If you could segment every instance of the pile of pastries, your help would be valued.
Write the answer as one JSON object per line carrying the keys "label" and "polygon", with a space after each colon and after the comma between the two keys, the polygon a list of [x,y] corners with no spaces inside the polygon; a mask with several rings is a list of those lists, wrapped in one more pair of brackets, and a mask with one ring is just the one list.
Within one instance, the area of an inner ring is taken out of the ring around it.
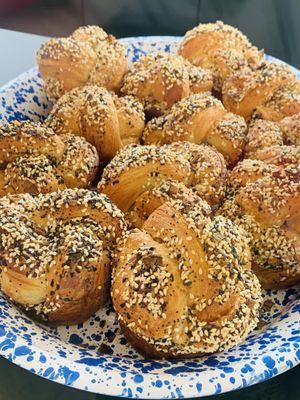
{"label": "pile of pastries", "polygon": [[42,45],[37,55],[39,70],[44,82],[44,89],[53,104],[51,112],[42,123],[16,121],[0,128],[0,283],[2,292],[17,305],[36,318],[52,325],[81,323],[111,299],[122,330],[130,343],[142,354],[152,358],[186,357],[222,351],[239,343],[258,325],[263,289],[287,288],[300,281],[300,83],[286,65],[265,61],[263,50],[257,49],[239,30],[219,22],[199,25],[186,33],[179,45],[177,54],[149,54],[129,66],[126,57],[126,48],[98,26],[80,27],[68,38],[54,38]]}

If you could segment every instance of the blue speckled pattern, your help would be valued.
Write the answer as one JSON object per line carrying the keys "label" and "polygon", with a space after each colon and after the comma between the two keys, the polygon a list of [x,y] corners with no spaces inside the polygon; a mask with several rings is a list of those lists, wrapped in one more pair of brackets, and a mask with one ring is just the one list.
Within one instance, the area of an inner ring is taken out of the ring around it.
{"label": "blue speckled pattern", "polygon": [[[51,329],[33,322],[0,294],[0,355],[38,375],[63,384],[89,391],[121,397],[146,398],[172,398],[199,397],[228,391],[248,386],[275,376],[298,364],[300,359],[300,294],[296,287],[288,290],[274,291],[265,293],[265,310],[260,328],[251,334],[245,342],[232,350],[206,357],[186,360],[166,361],[146,361],[130,347],[120,332],[113,309],[109,306],[105,309],[100,311],[87,322],[76,327],[62,327]],[[23,74],[0,89],[0,120],[4,122],[21,119],[43,120],[51,107],[43,91],[42,82],[35,68]],[[123,38],[122,42],[128,45],[128,59],[133,62],[142,54],[159,51],[175,51],[178,38],[167,37]],[[300,76],[299,71],[294,71]]]}

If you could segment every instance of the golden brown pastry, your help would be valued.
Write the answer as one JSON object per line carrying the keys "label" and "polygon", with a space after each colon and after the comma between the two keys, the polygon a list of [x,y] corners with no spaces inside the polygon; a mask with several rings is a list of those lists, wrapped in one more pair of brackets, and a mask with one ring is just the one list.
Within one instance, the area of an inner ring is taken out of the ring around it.
{"label": "golden brown pastry", "polygon": [[[223,156],[210,146],[193,144],[188,142],[180,142],[160,147],[154,146],[129,146],[124,149],[105,167],[101,180],[98,185],[99,191],[105,193],[122,211],[127,213],[128,218],[135,224],[135,211],[144,197],[146,192],[151,190],[167,180],[173,180],[193,189],[196,193],[212,205],[217,206],[224,195],[226,175],[227,175],[226,166]],[[137,226],[142,222],[137,221]]]}
{"label": "golden brown pastry", "polygon": [[152,119],[147,125],[143,133],[143,142],[146,144],[153,144],[160,145],[180,141],[189,141],[196,144],[207,143],[215,147],[225,158],[230,165],[234,165],[240,157],[244,148],[247,130],[247,125],[243,118],[227,111],[219,100],[208,93],[202,93],[189,96],[175,104],[168,113],[160,117]]}
{"label": "golden brown pastry", "polygon": [[82,189],[68,189],[56,193],[46,194],[35,197],[28,194],[0,198],[0,216],[1,220],[0,235],[1,248],[0,285],[4,294],[21,307],[54,325],[80,323],[87,319],[105,303],[109,295],[112,255],[118,238],[124,234],[126,226],[122,213],[110,201],[107,197],[96,192]]}
{"label": "golden brown pastry", "polygon": [[225,81],[222,89],[223,101],[225,107],[230,111],[242,116],[246,119],[249,119],[257,108],[271,99],[274,93],[282,87],[292,85],[296,80],[296,79],[290,68],[284,65],[272,63],[266,61],[260,68],[254,71],[242,71],[228,77]]}
{"label": "golden brown pastry", "polygon": [[229,178],[232,194],[221,207],[219,212],[237,223],[245,230],[252,253],[254,271],[257,275],[263,287],[267,289],[289,287],[300,280],[300,244],[299,240],[300,230],[300,152],[299,147],[287,146],[275,146],[260,150],[260,159],[256,160],[247,159],[238,164],[232,171]]}
{"label": "golden brown pastry", "polygon": [[300,111],[299,113],[288,116],[282,119],[277,123],[283,133],[284,141],[287,145],[300,145]]}
{"label": "golden brown pastry", "polygon": [[[135,201],[127,213],[127,218],[131,223],[131,225],[137,228],[141,228],[144,223],[152,213],[164,203],[171,200],[179,200],[183,201],[188,200],[196,200],[200,198],[191,187],[187,187],[184,183],[173,180],[164,180],[158,185],[143,192]],[[207,213],[210,213],[209,207]]]}
{"label": "golden brown pastry", "polygon": [[213,78],[211,73],[209,70],[192,65],[188,60],[184,60],[184,64],[187,70],[189,80],[190,94],[197,93],[211,92],[213,85]]}
{"label": "golden brown pastry", "polygon": [[244,150],[245,154],[245,158],[256,158],[256,153],[263,148],[265,148],[276,145],[283,145],[283,135],[281,130],[279,126],[275,123],[271,121],[260,119],[254,121],[250,124],[247,136],[247,140],[246,145]]}
{"label": "golden brown pastry", "polygon": [[218,20],[216,23],[200,24],[186,33],[180,45],[178,53],[182,56],[189,60],[193,64],[208,69],[213,72],[214,88],[216,91],[221,92],[222,86],[225,79],[238,71],[250,71],[251,68],[255,69],[259,67],[263,60],[263,51],[260,51],[250,43],[246,36],[237,29]]}
{"label": "golden brown pastry", "polygon": [[247,136],[247,142],[244,151],[245,158],[260,158],[259,154],[266,151],[269,147],[289,145],[300,145],[300,113],[285,118],[278,122],[275,122],[261,119],[255,120],[250,124]]}
{"label": "golden brown pastry", "polygon": [[193,93],[198,93],[212,90],[212,77],[210,72],[193,66],[187,61],[181,57],[171,54],[157,54],[143,57],[133,64],[132,69],[125,75],[121,91],[123,94],[135,96],[143,102],[146,114],[149,118],[161,115],[171,108],[174,103]]}
{"label": "golden brown pastry", "polygon": [[91,186],[96,174],[99,162],[98,155],[96,149],[83,138],[72,135],[58,135],[54,133],[52,129],[33,122],[15,122],[0,128],[0,196],[17,193],[29,193],[34,194],[51,192],[66,188],[87,188]]}
{"label": "golden brown pastry", "polygon": [[144,127],[144,114],[142,104],[131,96],[127,96],[120,98],[108,92],[105,88],[101,88],[96,86],[84,86],[86,87],[74,89],[64,95],[57,101],[46,120],[45,124],[50,127],[58,134],[72,134],[82,136],[89,142],[96,147],[101,161],[106,162],[113,158],[116,153],[125,145],[139,143]]}
{"label": "golden brown pastry", "polygon": [[117,41],[114,36],[107,34],[104,30],[97,26],[85,26],[77,29],[68,38],[53,38],[43,44],[37,54],[37,59],[39,70],[44,81],[44,86],[46,93],[51,100],[55,101],[65,93],[76,87],[81,87],[85,85],[94,85],[101,86],[113,91],[118,92],[124,75],[128,69],[126,57],[126,52],[124,46]]}
{"label": "golden brown pastry", "polygon": [[174,200],[163,204],[152,213],[140,229],[132,230],[118,248],[117,255],[117,265],[113,272],[112,297],[114,306],[123,331],[131,344],[143,355],[150,358],[164,358],[201,355],[227,349],[241,342],[257,324],[261,299],[261,290],[257,278],[251,271],[251,255],[243,231],[226,218],[219,216],[213,219],[209,218],[210,208],[206,202],[199,199]]}
{"label": "golden brown pastry", "polygon": [[254,118],[262,118],[268,120],[275,121],[279,121],[288,116],[291,116],[295,114],[300,113],[300,84],[298,80],[293,82],[293,79],[291,83],[279,88],[275,92],[270,99],[261,105],[256,108],[253,115]]}
{"label": "golden brown pastry", "polygon": [[300,164],[300,147],[298,146],[276,145],[277,146],[272,146],[264,148],[256,152],[256,159],[266,162],[267,164],[271,164],[276,166],[280,169],[288,167],[292,168],[299,168]]}

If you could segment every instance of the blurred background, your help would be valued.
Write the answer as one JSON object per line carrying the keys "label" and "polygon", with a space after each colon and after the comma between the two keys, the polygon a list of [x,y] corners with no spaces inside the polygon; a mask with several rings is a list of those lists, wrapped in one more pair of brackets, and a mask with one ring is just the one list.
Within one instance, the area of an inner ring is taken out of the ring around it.
{"label": "blurred background", "polygon": [[80,25],[87,24],[97,24],[118,37],[145,35],[182,35],[188,29],[201,22],[213,21],[220,19],[241,29],[259,48],[264,48],[266,52],[284,60],[296,67],[300,67],[300,30],[298,25],[300,16],[300,0],[0,0],[0,28],[8,29],[48,36],[60,36],[67,35]]}

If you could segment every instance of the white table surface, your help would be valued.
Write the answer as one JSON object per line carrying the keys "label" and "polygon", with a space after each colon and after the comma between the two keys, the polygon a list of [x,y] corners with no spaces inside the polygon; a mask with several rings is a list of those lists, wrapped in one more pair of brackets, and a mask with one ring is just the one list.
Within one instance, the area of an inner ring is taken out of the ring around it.
{"label": "white table surface", "polygon": [[1,53],[0,60],[0,87],[7,82],[32,67],[36,64],[35,58],[36,52],[39,49],[40,45],[48,39],[47,37],[1,29],[0,30],[0,49]]}

